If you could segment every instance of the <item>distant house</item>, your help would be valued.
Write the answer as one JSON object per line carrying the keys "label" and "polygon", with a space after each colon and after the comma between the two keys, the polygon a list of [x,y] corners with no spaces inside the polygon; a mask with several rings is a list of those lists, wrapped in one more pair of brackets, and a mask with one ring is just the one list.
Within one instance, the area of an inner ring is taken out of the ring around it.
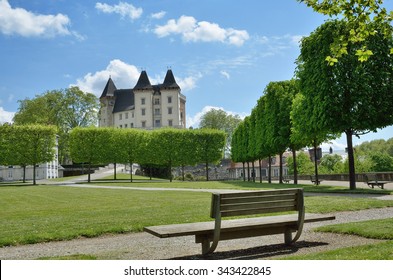
{"label": "distant house", "polygon": [[[36,180],[46,179],[50,179],[63,177],[63,168],[59,165],[58,158],[58,147],[56,143],[55,150],[55,155],[54,159],[50,162],[38,164],[36,167]],[[23,167],[14,165],[8,166],[0,166],[0,181],[16,181],[23,180],[24,171]],[[27,166],[25,172],[25,180],[33,180],[33,166]]]}
{"label": "distant house", "polygon": [[142,71],[138,80],[134,88],[126,89],[118,89],[110,77],[100,97],[101,106],[100,110],[99,125],[101,127],[131,128],[152,129],[163,127],[186,128],[185,109],[186,97],[181,94],[181,90],[175,79],[172,70],[168,69],[163,84],[151,85],[146,71]]}

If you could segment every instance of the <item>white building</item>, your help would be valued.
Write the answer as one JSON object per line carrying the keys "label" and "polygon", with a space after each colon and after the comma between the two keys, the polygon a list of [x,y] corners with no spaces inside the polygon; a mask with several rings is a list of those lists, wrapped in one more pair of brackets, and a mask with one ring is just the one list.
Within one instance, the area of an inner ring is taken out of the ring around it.
{"label": "white building", "polygon": [[172,70],[168,70],[163,83],[156,85],[151,85],[146,71],[142,71],[135,87],[131,89],[117,89],[112,79],[110,77],[107,83],[100,98],[101,106],[99,120],[99,127],[136,128],[151,129],[165,127],[186,128],[185,113],[185,109],[186,97],[181,94],[181,90],[175,80]]}
{"label": "white building", "polygon": [[[50,179],[62,177],[62,172],[63,168],[59,165],[58,158],[58,150],[57,141],[56,139],[55,154],[54,159],[50,162],[39,164],[36,167],[36,180],[46,179]],[[23,180],[24,171],[23,167],[19,166],[0,166],[0,181],[19,181]],[[25,180],[33,180],[33,166],[27,166],[25,172]]]}

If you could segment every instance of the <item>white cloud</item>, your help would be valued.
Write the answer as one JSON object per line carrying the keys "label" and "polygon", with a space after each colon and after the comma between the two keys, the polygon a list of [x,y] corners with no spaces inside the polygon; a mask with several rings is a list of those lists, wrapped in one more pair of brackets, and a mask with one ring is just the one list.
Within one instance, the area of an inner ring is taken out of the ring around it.
{"label": "white cloud", "polygon": [[134,20],[140,18],[143,12],[143,8],[137,8],[131,4],[124,2],[119,2],[119,4],[115,5],[112,6],[105,3],[103,3],[97,2],[95,6],[96,9],[101,11],[105,13],[115,13],[121,15],[122,18],[128,17],[132,20]]}
{"label": "white cloud", "polygon": [[165,11],[161,11],[156,13],[151,14],[151,17],[154,19],[159,19],[163,18],[166,14],[166,13]]}
{"label": "white cloud", "polygon": [[[136,66],[128,64],[118,59],[111,60],[107,67],[103,70],[98,71],[94,73],[88,73],[83,78],[77,79],[77,83],[69,86],[78,86],[83,91],[92,93],[99,97],[102,93],[102,92],[110,76],[118,89],[125,88],[133,88],[137,82],[140,75],[140,72]],[[183,92],[188,91],[196,87],[196,83],[202,76],[199,72],[196,75],[183,78],[175,77],[176,80]],[[162,83],[164,79],[160,77],[156,78],[152,78],[148,73],[150,82],[153,84],[157,84]]]}
{"label": "white cloud", "polygon": [[225,78],[229,80],[230,78],[230,74],[226,71],[220,71],[220,74],[225,77]]}
{"label": "white cloud", "polygon": [[139,77],[140,73],[136,66],[128,64],[118,59],[113,59],[109,64],[104,70],[98,71],[94,73],[90,73],[86,74],[83,78],[77,80],[76,86],[77,86],[83,91],[92,93],[99,97],[101,94],[110,76],[113,80],[117,88],[132,88],[136,83]]}
{"label": "white cloud", "polygon": [[218,110],[222,110],[226,112],[227,114],[235,116],[236,115],[240,116],[241,119],[244,119],[250,113],[239,113],[225,110],[223,107],[221,107],[206,105],[201,111],[197,113],[193,116],[187,116],[186,119],[187,126],[190,127],[196,128],[199,127],[199,126],[202,116],[208,112],[213,109]]}
{"label": "white cloud", "polygon": [[6,111],[2,108],[4,107],[0,107],[0,124],[8,122],[9,123],[11,123],[13,118],[15,114],[15,112],[12,112]]}
{"label": "white cloud", "polygon": [[227,29],[221,28],[218,24],[205,21],[198,22],[194,17],[182,15],[178,20],[171,19],[164,25],[158,26],[154,29],[154,33],[159,37],[166,37],[172,34],[177,34],[181,35],[183,40],[187,42],[220,42],[229,44],[237,46],[241,46],[249,39],[249,35],[247,31],[243,30],[236,30],[231,28]]}
{"label": "white cloud", "polygon": [[79,39],[83,39],[83,37],[77,33],[69,30],[70,20],[67,16],[62,14],[52,15],[35,14],[22,8],[12,8],[8,1],[9,0],[0,0],[0,32],[7,35],[11,35],[16,34],[25,37],[54,37],[58,35],[73,35]]}

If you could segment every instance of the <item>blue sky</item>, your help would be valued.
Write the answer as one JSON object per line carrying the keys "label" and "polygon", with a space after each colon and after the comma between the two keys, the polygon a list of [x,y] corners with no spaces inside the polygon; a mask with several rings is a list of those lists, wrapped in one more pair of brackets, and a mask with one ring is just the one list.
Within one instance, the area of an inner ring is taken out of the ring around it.
{"label": "blue sky", "polygon": [[[89,0],[0,0],[0,123],[11,120],[14,112],[18,109],[18,100],[31,98],[48,90],[67,88],[71,85],[77,85],[84,91],[100,95],[110,75],[118,88],[130,88],[134,86],[141,70],[146,70],[152,83],[162,83],[168,67],[171,68],[187,99],[187,126],[197,127],[200,115],[213,107],[244,116],[249,114],[269,82],[292,79],[295,68],[295,61],[299,53],[299,39],[309,34],[327,19],[294,0],[247,0],[241,1],[219,0]],[[389,127],[375,134],[369,134],[358,139],[354,138],[355,143],[377,139],[393,137],[393,128]],[[338,150],[345,147],[345,138],[341,137],[332,143],[323,147],[327,149],[331,145]],[[388,9],[393,10],[393,1],[385,1]]]}

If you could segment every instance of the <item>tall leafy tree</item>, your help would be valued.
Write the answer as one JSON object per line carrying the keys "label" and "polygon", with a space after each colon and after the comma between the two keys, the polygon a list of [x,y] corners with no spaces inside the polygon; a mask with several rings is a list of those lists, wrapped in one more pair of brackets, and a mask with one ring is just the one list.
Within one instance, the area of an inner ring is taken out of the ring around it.
{"label": "tall leafy tree", "polygon": [[98,119],[97,114],[99,107],[99,103],[97,97],[90,93],[84,93],[77,87],[71,87],[71,88],[59,90],[52,90],[36,96],[32,99],[19,100],[19,107],[17,112],[14,117],[14,123],[18,125],[32,124],[53,125],[57,126],[59,138],[59,160],[61,163],[67,161],[69,157],[68,134],[71,129],[78,126],[87,127],[96,124]]}
{"label": "tall leafy tree", "polygon": [[235,130],[238,125],[242,120],[239,115],[232,115],[221,109],[215,109],[213,108],[207,112],[203,115],[202,115],[199,127],[202,128],[216,129],[221,130],[225,132],[227,137],[226,138],[225,155],[229,154],[234,130]]}
{"label": "tall leafy tree", "polygon": [[[22,166],[25,169],[28,165],[33,165],[33,185],[36,185],[36,168],[38,164],[52,161],[55,155],[56,137],[56,127],[52,126],[33,125],[17,126],[11,126],[10,136],[11,146],[9,151],[10,153],[9,164],[18,165]],[[25,180],[25,174],[24,176],[24,182]]]}
{"label": "tall leafy tree", "polygon": [[209,163],[216,163],[223,158],[223,148],[224,150],[226,136],[224,132],[222,131],[210,129],[200,129],[195,131],[196,132],[195,137],[195,143],[196,145],[198,162],[202,162],[205,163],[206,173],[206,180],[209,181],[209,174],[208,169]]}
{"label": "tall leafy tree", "polygon": [[142,161],[142,157],[145,151],[144,146],[146,142],[146,137],[144,136],[148,133],[146,131],[134,129],[122,129],[115,132],[118,136],[116,139],[116,145],[114,148],[116,153],[120,151],[119,158],[120,162],[130,165],[130,181],[133,182],[133,163],[139,163]]}
{"label": "tall leafy tree", "polygon": [[110,149],[108,149],[108,141],[110,140],[111,136],[112,129],[106,128],[98,128],[94,127],[84,128],[77,127],[70,131],[70,147],[71,155],[74,161],[78,163],[83,163],[88,165],[88,182],[92,181],[90,176],[92,164],[101,164],[108,163],[108,161]]}
{"label": "tall leafy tree", "polygon": [[332,17],[341,17],[348,27],[346,32],[335,38],[330,43],[330,53],[325,57],[331,66],[335,64],[342,56],[350,53],[348,46],[356,42],[359,46],[355,53],[359,61],[365,61],[371,56],[375,54],[375,49],[367,43],[371,36],[378,34],[382,35],[386,38],[391,38],[390,24],[393,18],[393,11],[388,12],[383,6],[383,0],[353,0],[349,1],[339,0],[296,0],[302,2],[313,9],[317,12]]}
{"label": "tall leafy tree", "polygon": [[[393,115],[391,111],[393,104],[393,58],[389,51],[393,46],[393,38],[384,36],[383,31],[367,38],[365,43],[373,49],[374,55],[364,62],[358,61],[357,51],[363,47],[359,44],[350,42],[347,47],[349,53],[332,66],[328,65],[325,60],[330,51],[330,44],[337,38],[348,32],[348,27],[345,21],[328,21],[318,28],[308,37],[303,39],[301,45],[301,53],[298,60],[298,75],[300,79],[301,90],[307,103],[314,105],[313,113],[308,116],[314,124],[314,130],[329,131],[333,133],[345,133],[347,138],[348,156],[350,179],[350,189],[356,189],[352,135],[357,136],[393,124]],[[386,28],[392,30],[392,26]]]}

